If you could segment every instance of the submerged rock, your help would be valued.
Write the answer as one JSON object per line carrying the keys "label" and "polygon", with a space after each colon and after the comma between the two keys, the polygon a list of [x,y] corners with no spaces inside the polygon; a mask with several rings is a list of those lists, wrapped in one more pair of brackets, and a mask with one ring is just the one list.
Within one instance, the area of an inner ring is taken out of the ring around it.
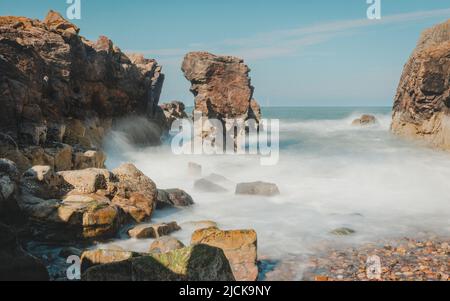
{"label": "submerged rock", "polygon": [[157,209],[162,209],[168,207],[186,207],[190,206],[194,204],[192,197],[184,191],[180,189],[167,189],[163,190],[158,188],[157,205]]}
{"label": "submerged rock", "polygon": [[271,196],[275,196],[280,194],[280,192],[276,184],[261,182],[254,182],[250,183],[241,183],[236,186],[236,194],[244,195],[248,195]]}
{"label": "submerged rock", "polygon": [[133,228],[128,231],[129,236],[134,238],[141,239],[153,238],[157,238],[168,235],[172,233],[181,229],[175,221],[170,223],[166,223],[149,225],[139,225]]}
{"label": "submerged rock", "polygon": [[421,36],[416,48],[405,65],[395,97],[393,119],[391,128],[394,134],[408,138],[421,140],[432,146],[450,150],[450,125],[449,121],[450,95],[450,83],[448,79],[450,71],[450,20],[424,31]]}
{"label": "submerged rock", "polygon": [[364,126],[373,125],[377,123],[377,120],[375,116],[371,115],[362,115],[360,118],[356,119],[352,122],[352,126]]}
{"label": "submerged rock", "polygon": [[197,245],[161,254],[148,254],[135,258],[131,258],[123,261],[95,266],[88,269],[82,276],[83,281],[233,281],[235,280],[228,261],[221,249],[205,245]]}
{"label": "submerged rock", "polygon": [[174,250],[181,249],[185,247],[183,243],[175,238],[169,236],[165,236],[155,240],[151,245],[149,251],[151,253],[166,253]]}
{"label": "submerged rock", "polygon": [[355,233],[356,233],[356,231],[352,229],[343,227],[344,228],[338,228],[331,231],[330,234],[332,234],[338,236],[346,236],[351,235]]}
{"label": "submerged rock", "polygon": [[231,265],[235,279],[239,281],[256,281],[258,276],[257,257],[257,233],[253,230],[245,230],[223,231],[216,228],[208,228],[206,229],[201,229],[194,232],[191,239],[191,244],[205,244],[223,249],[223,250]]}
{"label": "submerged rock", "polygon": [[223,187],[208,180],[204,179],[200,179],[194,182],[194,188],[199,191],[211,193],[224,193],[228,191],[227,189]]}
{"label": "submerged rock", "polygon": [[201,177],[202,173],[202,166],[199,164],[193,162],[189,162],[188,165],[188,174],[192,177]]}

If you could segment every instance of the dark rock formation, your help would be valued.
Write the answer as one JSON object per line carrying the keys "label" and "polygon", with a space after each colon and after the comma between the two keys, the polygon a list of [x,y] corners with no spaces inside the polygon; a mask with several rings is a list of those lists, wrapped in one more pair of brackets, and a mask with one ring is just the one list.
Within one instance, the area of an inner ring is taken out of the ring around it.
{"label": "dark rock formation", "polygon": [[19,244],[16,236],[12,229],[5,225],[0,223],[0,281],[45,281],[49,280],[49,275],[44,264],[42,263],[36,258],[25,252]]}
{"label": "dark rock formation", "polygon": [[192,197],[184,191],[180,189],[165,189],[167,190],[158,189],[157,204],[157,209],[162,209],[168,207],[186,207],[190,206],[194,204]]}
{"label": "dark rock formation", "polygon": [[102,36],[94,43],[78,35],[79,30],[76,26],[65,20],[58,13],[51,11],[44,21],[34,20],[23,17],[0,17],[0,102],[2,109],[0,113],[0,157],[6,157],[16,162],[22,171],[36,164],[51,165],[59,170],[75,167],[78,163],[65,159],[61,166],[54,162],[58,156],[70,157],[70,151],[74,155],[100,147],[102,138],[115,121],[131,114],[144,114],[147,119],[157,118],[158,103],[164,77],[156,61],[146,59],[138,55],[127,56],[107,38]]}
{"label": "dark rock formation", "polygon": [[393,133],[409,138],[420,139],[433,146],[445,149],[450,149],[450,30],[450,19],[446,22],[438,25],[423,32],[416,48],[405,66],[395,98],[392,128]]}

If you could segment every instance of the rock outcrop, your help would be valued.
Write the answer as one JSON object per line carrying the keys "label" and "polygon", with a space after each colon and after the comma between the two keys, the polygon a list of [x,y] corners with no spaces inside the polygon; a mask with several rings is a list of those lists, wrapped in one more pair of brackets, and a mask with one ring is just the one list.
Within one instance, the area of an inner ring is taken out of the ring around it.
{"label": "rock outcrop", "polygon": [[213,227],[212,228],[200,229],[194,232],[191,239],[191,244],[204,244],[223,249],[224,253],[230,262],[234,276],[237,281],[256,281],[258,277],[257,256],[257,233],[253,230],[245,230],[223,231]]}
{"label": "rock outcrop", "polygon": [[82,278],[85,281],[235,281],[234,277],[228,261],[221,249],[205,245],[196,245],[190,247],[179,249],[163,254],[144,254],[138,257],[106,264],[94,266],[88,269],[83,273]]}
{"label": "rock outcrop", "polygon": [[103,167],[103,159],[84,152],[99,149],[103,137],[116,121],[125,116],[136,114],[144,115],[148,119],[159,118],[157,114],[160,110],[158,103],[164,77],[157,62],[138,55],[126,55],[106,37],[102,36],[95,42],[89,41],[79,35],[79,29],[56,12],[50,11],[44,21],[35,20],[23,17],[0,17],[0,102],[2,109],[0,113],[0,157],[8,158],[16,162],[20,170],[24,171],[34,165],[51,165],[56,171],[84,167]]}
{"label": "rock outcrop", "polygon": [[377,123],[377,120],[375,116],[365,114],[361,116],[362,117],[356,119],[352,122],[352,126],[366,126],[373,125]]}
{"label": "rock outcrop", "polygon": [[18,198],[18,205],[23,214],[28,218],[35,239],[55,241],[70,241],[100,239],[114,237],[123,225],[129,222],[139,222],[150,219],[156,205],[156,187],[152,181],[141,173],[138,169],[130,164],[124,164],[112,172],[105,169],[98,169],[92,168],[83,170],[56,172],[49,166],[36,166],[26,171],[20,181],[20,188],[21,192]]}
{"label": "rock outcrop", "polygon": [[404,68],[395,98],[392,128],[393,133],[404,137],[423,140],[429,145],[440,148],[450,150],[450,19],[446,22],[438,25],[423,32],[416,48]]}
{"label": "rock outcrop", "polygon": [[[245,121],[252,118],[258,122],[261,115],[259,106],[253,98],[254,87],[251,85],[251,81],[249,76],[250,68],[246,65],[242,59],[229,56],[218,56],[205,52],[191,52],[186,55],[182,64],[182,70],[187,80],[191,81],[191,91],[195,97],[195,111],[200,112],[204,118],[213,119],[217,119],[223,124],[224,130],[224,135],[231,135],[234,139],[236,135],[234,132],[235,120],[240,121],[245,129]],[[204,125],[201,130],[202,132],[202,138],[213,135],[214,130]]]}

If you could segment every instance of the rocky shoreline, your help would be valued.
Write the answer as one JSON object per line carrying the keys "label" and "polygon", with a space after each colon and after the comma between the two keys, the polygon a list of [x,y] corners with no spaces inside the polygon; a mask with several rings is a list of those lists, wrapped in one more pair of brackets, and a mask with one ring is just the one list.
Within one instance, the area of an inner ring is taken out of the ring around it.
{"label": "rocky shoreline", "polygon": [[[195,201],[188,192],[176,188],[163,189],[130,162],[111,170],[105,168],[106,156],[102,149],[104,139],[112,129],[123,132],[132,144],[150,146],[159,145],[175,120],[188,118],[184,104],[176,101],[160,106],[159,101],[164,80],[162,68],[156,61],[137,54],[125,54],[105,36],[93,42],[79,35],[80,29],[52,10],[43,21],[20,17],[0,17],[0,102],[3,107],[0,117],[0,280],[68,280],[68,258],[75,256],[80,259],[81,280],[90,281],[132,280],[139,281],[213,281],[293,280],[296,276],[290,269],[290,262],[271,262],[269,258],[258,258],[258,237],[254,229],[224,230],[213,221],[191,222],[196,225],[188,246],[170,235],[184,227],[175,221],[152,223],[154,211],[193,206]],[[257,128],[262,117],[260,108],[253,95],[249,68],[241,58],[214,55],[206,52],[191,52],[184,57],[182,69],[195,97],[195,110],[201,113],[203,118],[215,118],[224,125],[223,133],[216,133],[212,124],[201,128],[201,137],[214,143],[220,135],[237,139],[233,120],[255,120]],[[366,280],[366,260],[371,253],[379,256],[383,263],[381,280],[449,280],[449,239],[431,238],[426,241],[397,241],[384,246],[365,246],[351,250],[327,252],[324,256],[310,259],[309,268],[303,275],[303,280]],[[427,118],[442,125],[448,110],[448,78],[441,79],[448,71],[448,48],[450,37],[447,23],[426,34],[405,70],[396,100],[392,130],[398,134],[410,133],[409,120],[415,125]],[[211,193],[223,193],[233,189],[235,195],[273,198],[283,193],[276,184],[264,182],[233,183],[218,173],[203,177],[201,165],[191,162],[186,167],[194,180],[194,190]],[[96,249],[97,244],[124,236],[135,239],[155,239],[144,254],[111,246],[107,249]],[[353,126],[369,126],[377,123],[375,116],[364,115],[353,122]],[[445,127],[433,127],[442,147],[448,137]],[[350,235],[355,232],[348,227],[332,230],[332,235]],[[418,74],[422,85],[412,79]],[[437,67],[433,62],[442,61],[446,63]]]}

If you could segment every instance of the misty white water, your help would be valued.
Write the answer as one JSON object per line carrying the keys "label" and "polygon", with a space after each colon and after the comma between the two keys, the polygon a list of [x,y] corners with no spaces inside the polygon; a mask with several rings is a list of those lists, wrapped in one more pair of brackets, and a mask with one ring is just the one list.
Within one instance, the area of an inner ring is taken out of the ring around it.
{"label": "misty white water", "polygon": [[[303,255],[313,253],[316,246],[324,242],[357,244],[392,237],[415,236],[421,233],[432,233],[446,235],[450,234],[450,154],[426,148],[418,144],[402,140],[389,134],[391,115],[389,108],[273,108],[264,110],[264,118],[280,118],[280,162],[275,166],[261,166],[259,158],[248,156],[173,156],[169,145],[149,148],[133,148],[120,133],[112,133],[106,145],[108,154],[108,168],[113,168],[124,162],[132,162],[155,182],[159,188],[181,188],[191,194],[196,204],[192,207],[180,210],[173,209],[156,211],[152,222],[162,222],[177,221],[184,229],[172,235],[188,245],[193,228],[183,223],[191,221],[210,220],[217,221],[221,229],[233,229],[252,228],[258,232],[258,255],[275,259],[280,259],[287,255]],[[280,187],[281,195],[271,198],[234,195],[234,185],[228,185],[229,193],[219,194],[198,192],[193,189],[194,179],[187,174],[187,166],[190,161],[202,164],[204,176],[214,173],[225,176],[233,183],[259,181],[274,182]],[[147,251],[152,240],[127,239],[125,234],[122,239],[111,243],[135,251]],[[363,113],[373,113],[379,121],[377,125],[363,128],[350,126],[352,121]],[[339,237],[329,234],[332,229],[347,227],[356,230],[354,235]]]}

